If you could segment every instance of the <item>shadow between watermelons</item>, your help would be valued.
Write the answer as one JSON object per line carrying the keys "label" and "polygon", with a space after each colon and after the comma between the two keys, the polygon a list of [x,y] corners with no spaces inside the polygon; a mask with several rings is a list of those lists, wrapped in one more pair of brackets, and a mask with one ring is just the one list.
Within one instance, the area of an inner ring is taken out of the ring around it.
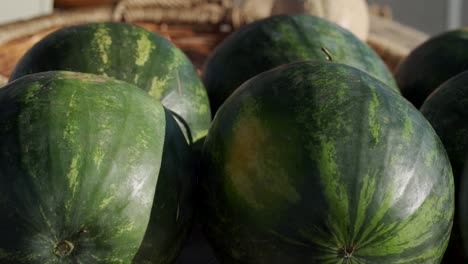
{"label": "shadow between watermelons", "polygon": [[138,253],[132,262],[136,264],[151,263],[160,264],[173,263],[179,254],[190,232],[192,224],[194,208],[194,190],[196,182],[194,164],[189,146],[178,124],[170,111],[165,108],[166,125],[166,129],[161,166],[149,223],[144,239]]}

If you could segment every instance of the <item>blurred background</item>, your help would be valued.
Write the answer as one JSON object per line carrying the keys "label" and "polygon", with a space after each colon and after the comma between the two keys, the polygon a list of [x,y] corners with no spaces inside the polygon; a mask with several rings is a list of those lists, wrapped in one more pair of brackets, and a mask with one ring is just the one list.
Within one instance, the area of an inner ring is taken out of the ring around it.
{"label": "blurred background", "polygon": [[[459,27],[463,25],[468,25],[468,16],[462,16],[463,13],[468,13],[468,3],[463,3],[463,0],[368,0],[369,4],[374,4],[382,6],[387,6],[390,13],[393,19],[402,23],[420,30],[428,34],[433,35],[448,29]],[[51,12],[53,7],[53,0],[3,0],[1,4],[0,15],[0,24],[28,18],[38,15],[46,14]]]}
{"label": "blurred background", "polygon": [[0,8],[0,24],[16,21],[16,20],[27,19],[36,16],[51,13],[53,6],[53,0],[2,0]]}
{"label": "blurred background", "polygon": [[394,20],[396,20],[402,23],[425,32],[428,34],[433,35],[449,29],[457,28],[463,25],[468,25],[468,16],[463,16],[461,15],[468,12],[468,3],[463,3],[463,0],[391,0],[368,0],[369,4],[387,5],[390,9]]}

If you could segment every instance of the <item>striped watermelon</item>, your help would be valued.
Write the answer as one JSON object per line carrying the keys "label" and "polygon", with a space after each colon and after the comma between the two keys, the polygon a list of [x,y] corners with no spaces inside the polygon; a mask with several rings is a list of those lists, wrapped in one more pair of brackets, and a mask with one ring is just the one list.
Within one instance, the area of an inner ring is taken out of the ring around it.
{"label": "striped watermelon", "polygon": [[330,60],[352,66],[367,72],[382,81],[395,90],[399,91],[392,75],[380,57],[368,46],[350,32],[324,19],[308,15],[281,15],[267,18],[245,26],[225,39],[212,53],[205,65],[203,79],[209,96],[212,112],[215,113],[220,106],[237,87],[250,78],[262,72],[287,63],[305,60],[318,60],[323,61]]}
{"label": "striped watermelon", "polygon": [[397,93],[378,80],[359,70],[345,65],[323,62],[302,62],[279,67],[251,79],[234,92],[218,111],[206,139],[202,155],[203,173],[201,179],[202,214],[205,233],[223,263],[262,264],[309,263],[439,263],[447,245],[452,225],[454,210],[454,189],[450,164],[441,142],[429,124],[417,110]]}
{"label": "striped watermelon", "polygon": [[90,73],[108,76],[134,84],[144,90],[156,99],[161,101],[163,105],[183,118],[190,128],[191,135],[195,141],[205,136],[211,121],[211,116],[207,93],[193,65],[188,59],[183,52],[161,36],[153,33],[140,27],[124,23],[108,23],[94,23],[69,27],[57,31],[47,36],[36,44],[21,58],[10,77],[10,81],[29,74],[53,70],[61,70]]}
{"label": "striped watermelon", "polygon": [[149,221],[161,164],[165,134],[165,117],[163,107],[138,88],[120,81],[95,75],[66,72],[46,72],[27,76],[11,83],[0,90],[0,160],[4,163],[0,168],[0,263],[130,263],[139,250]]}

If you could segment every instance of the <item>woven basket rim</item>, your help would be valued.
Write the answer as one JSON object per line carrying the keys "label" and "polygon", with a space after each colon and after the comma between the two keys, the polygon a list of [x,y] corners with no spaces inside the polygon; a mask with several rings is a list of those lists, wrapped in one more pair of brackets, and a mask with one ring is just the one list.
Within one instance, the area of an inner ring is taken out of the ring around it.
{"label": "woven basket rim", "polygon": [[[214,19],[205,19],[201,22],[185,22],[179,23],[172,21],[155,21],[144,17],[141,19],[134,19],[131,21],[127,21],[121,18],[116,20],[115,13],[115,4],[109,4],[100,6],[81,8],[77,8],[62,10],[55,10],[52,14],[21,21],[0,25],[0,46],[4,45],[12,41],[20,39],[29,36],[33,36],[52,28],[59,28],[79,24],[93,22],[120,21],[118,22],[146,22],[155,24],[168,23],[174,25],[183,25],[189,27],[204,25],[210,25],[212,30],[219,30],[221,24],[229,23],[229,19],[217,17]],[[371,12],[370,17],[371,22],[369,35],[367,43],[379,53],[392,71],[402,59],[413,49],[429,38],[427,34],[387,18],[377,16]],[[397,32],[401,37],[400,39],[384,34],[386,30],[393,33]],[[6,77],[0,75],[0,84],[6,80]],[[409,41],[400,41],[405,39],[409,39]]]}

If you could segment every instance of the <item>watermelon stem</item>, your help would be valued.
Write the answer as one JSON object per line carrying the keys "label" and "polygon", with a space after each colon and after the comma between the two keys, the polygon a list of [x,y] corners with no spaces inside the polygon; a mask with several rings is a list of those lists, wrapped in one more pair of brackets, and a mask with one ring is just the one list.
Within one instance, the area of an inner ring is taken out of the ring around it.
{"label": "watermelon stem", "polygon": [[331,54],[325,47],[321,47],[322,52],[324,52],[326,56],[326,59],[331,62],[333,62],[333,59]]}
{"label": "watermelon stem", "polygon": [[63,240],[57,244],[56,245],[54,249],[54,254],[60,257],[64,257],[69,255],[73,252],[74,248],[74,244],[71,242],[67,240]]}

